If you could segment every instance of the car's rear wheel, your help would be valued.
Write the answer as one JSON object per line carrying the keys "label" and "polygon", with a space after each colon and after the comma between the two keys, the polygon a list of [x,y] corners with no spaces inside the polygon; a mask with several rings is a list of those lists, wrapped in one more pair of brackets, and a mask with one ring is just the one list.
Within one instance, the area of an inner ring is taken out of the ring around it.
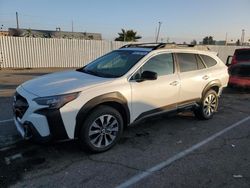
{"label": "car's rear wheel", "polygon": [[123,120],[121,114],[115,109],[111,107],[107,106],[99,106],[93,111],[91,113],[84,122],[81,130],[79,139],[80,143],[83,148],[93,152],[103,152],[109,149],[115,145],[121,136],[123,131]]}
{"label": "car's rear wheel", "polygon": [[216,111],[217,111],[218,107],[218,97],[217,93],[213,90],[209,90],[205,95],[202,100],[200,106],[194,110],[194,112],[195,116],[199,119],[208,120],[206,119],[211,119]]}

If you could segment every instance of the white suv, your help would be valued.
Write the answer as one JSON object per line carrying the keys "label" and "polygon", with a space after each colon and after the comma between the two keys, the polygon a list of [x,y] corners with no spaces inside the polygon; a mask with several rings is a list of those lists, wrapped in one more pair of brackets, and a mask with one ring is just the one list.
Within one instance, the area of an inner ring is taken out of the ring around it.
{"label": "white suv", "polygon": [[124,127],[151,116],[165,112],[179,111],[187,109],[191,109],[198,118],[203,119],[210,119],[217,110],[218,104],[218,97],[221,93],[222,89],[227,86],[228,80],[228,73],[227,68],[221,60],[213,52],[197,50],[197,47],[186,47],[175,45],[147,43],[149,44],[132,44],[113,51],[95,60],[86,66],[75,71],[60,72],[42,76],[24,83],[17,88],[13,104],[15,124],[18,130],[25,139],[31,138],[37,141],[47,141],[51,139],[78,139],[83,147],[95,152],[100,152],[105,151],[112,147],[118,140],[121,137]]}

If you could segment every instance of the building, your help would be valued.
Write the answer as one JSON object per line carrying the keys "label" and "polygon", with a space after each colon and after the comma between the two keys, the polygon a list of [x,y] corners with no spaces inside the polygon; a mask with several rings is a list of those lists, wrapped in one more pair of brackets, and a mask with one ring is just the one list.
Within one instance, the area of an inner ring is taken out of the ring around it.
{"label": "building", "polygon": [[22,29],[10,28],[8,29],[9,33],[9,36],[24,37],[43,38],[58,38],[71,39],[75,39],[94,40],[102,40],[102,37],[100,33],[95,33],[79,32],[75,32],[61,31],[61,29],[57,27],[55,31],[49,30],[44,30],[26,29]]}
{"label": "building", "polygon": [[9,32],[7,31],[0,31],[0,36],[9,36]]}
{"label": "building", "polygon": [[226,41],[224,40],[220,40],[222,41],[215,41],[215,45],[226,45]]}

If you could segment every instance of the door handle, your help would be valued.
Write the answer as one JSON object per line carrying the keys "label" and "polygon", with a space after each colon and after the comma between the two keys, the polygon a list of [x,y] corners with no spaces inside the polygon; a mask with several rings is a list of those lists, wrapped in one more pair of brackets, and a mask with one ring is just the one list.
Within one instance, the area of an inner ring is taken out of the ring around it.
{"label": "door handle", "polygon": [[204,80],[206,80],[210,77],[206,75],[201,78]]}
{"label": "door handle", "polygon": [[177,86],[179,82],[178,81],[174,81],[170,83],[170,85],[175,86]]}

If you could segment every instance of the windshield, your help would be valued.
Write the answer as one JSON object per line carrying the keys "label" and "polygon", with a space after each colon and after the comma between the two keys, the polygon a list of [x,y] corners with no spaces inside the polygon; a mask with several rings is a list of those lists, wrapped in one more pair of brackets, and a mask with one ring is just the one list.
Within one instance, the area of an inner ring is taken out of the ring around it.
{"label": "windshield", "polygon": [[127,50],[118,50],[107,54],[95,60],[83,68],[78,70],[79,71],[98,76],[110,78],[119,77],[123,75],[129,71],[141,58],[145,56],[148,52],[141,51]]}

